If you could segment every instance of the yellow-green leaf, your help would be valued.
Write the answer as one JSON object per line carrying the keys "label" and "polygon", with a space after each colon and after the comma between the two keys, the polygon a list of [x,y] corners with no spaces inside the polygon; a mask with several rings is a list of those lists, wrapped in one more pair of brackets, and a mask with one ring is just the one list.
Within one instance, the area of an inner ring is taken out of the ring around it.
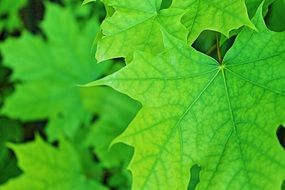
{"label": "yellow-green leaf", "polygon": [[244,0],[183,0],[173,0],[172,7],[182,8],[188,10],[182,21],[190,31],[188,42],[192,44],[203,30],[212,30],[220,32],[226,36],[229,36],[229,32],[234,29],[238,29],[240,27],[245,25],[254,28],[254,26],[251,22],[248,17],[246,6]]}

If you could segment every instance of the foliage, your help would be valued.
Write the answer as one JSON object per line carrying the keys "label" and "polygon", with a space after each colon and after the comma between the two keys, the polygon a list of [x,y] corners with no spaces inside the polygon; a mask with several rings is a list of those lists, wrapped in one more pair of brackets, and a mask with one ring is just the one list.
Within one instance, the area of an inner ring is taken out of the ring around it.
{"label": "foliage", "polygon": [[19,1],[0,0],[0,167],[0,190],[39,190],[43,189],[106,190],[126,190],[130,189],[147,190],[171,189],[186,190],[204,189],[215,190],[239,189],[260,190],[284,189],[285,167],[284,141],[285,137],[284,121],[285,89],[285,27],[284,22],[285,0],[198,0],[100,0],[23,0]]}
{"label": "foliage", "polygon": [[[12,78],[15,81],[21,81],[16,86],[16,92],[6,100],[2,113],[24,121],[31,120],[39,120],[49,118],[48,127],[48,135],[51,140],[56,140],[62,133],[72,138],[81,124],[89,125],[92,118],[92,105],[93,99],[96,99],[96,94],[93,90],[79,88],[76,84],[81,84],[101,76],[108,68],[110,64],[108,63],[97,65],[89,54],[92,43],[93,36],[96,31],[87,25],[83,30],[81,35],[72,14],[67,10],[63,10],[53,4],[48,4],[46,17],[42,25],[43,31],[47,39],[39,37],[35,37],[28,33],[24,33],[20,39],[8,39],[1,47],[4,57],[4,64],[10,67],[14,67]],[[33,100],[29,97],[33,95]],[[42,87],[41,91],[37,90]],[[28,75],[24,73],[32,73]],[[39,72],[32,72],[35,70]]]}
{"label": "foliage", "polygon": [[[56,149],[47,144],[42,140],[38,136],[35,141],[31,143],[22,145],[12,145],[10,146],[16,153],[19,160],[19,164],[24,173],[19,178],[12,180],[0,189],[7,190],[27,189],[36,190],[44,190],[48,189],[65,190],[73,189],[84,190],[93,190],[91,189],[105,190],[106,188],[96,182],[96,181],[88,179],[83,173],[79,158],[75,151],[69,143],[64,140],[60,140],[60,147]],[[31,149],[35,152],[30,152]]]}
{"label": "foliage", "polygon": [[[92,47],[94,36],[97,32],[99,27],[99,20],[103,13],[93,13],[93,6],[80,8],[78,1],[66,1],[63,7],[45,1],[45,15],[37,35],[24,30],[19,38],[8,38],[1,42],[0,49],[3,56],[3,64],[13,70],[11,77],[3,70],[3,81],[7,81],[7,88],[3,86],[3,91],[7,91],[13,85],[14,91],[7,97],[2,97],[5,101],[0,113],[11,118],[0,121],[1,130],[10,129],[2,135],[0,166],[1,170],[0,182],[4,183],[10,178],[21,175],[5,184],[2,189],[45,189],[45,184],[55,184],[60,176],[68,170],[61,171],[61,167],[64,163],[66,168],[76,166],[71,172],[70,176],[66,176],[64,183],[59,184],[58,189],[68,189],[78,183],[77,189],[90,189],[99,187],[103,189],[113,188],[120,189],[127,189],[130,185],[130,173],[125,169],[132,153],[132,149],[123,145],[117,145],[109,150],[108,148],[112,140],[124,130],[140,106],[125,96],[107,87],[89,88],[83,88],[79,85],[100,77],[116,70],[122,64],[109,61],[98,65],[92,55]],[[16,122],[19,129],[24,130],[24,134],[19,134],[20,142],[30,140],[37,131],[48,138],[48,142],[59,143],[60,149],[53,148],[50,143],[45,142],[39,137],[33,142],[21,145],[10,145],[11,149],[15,152],[22,174],[16,164],[16,159],[8,148],[4,149],[5,141],[15,142],[12,138],[16,138],[16,129],[12,125]],[[34,151],[34,162],[38,163],[37,167],[30,169],[31,161],[27,160],[30,154],[21,153],[21,149]],[[49,159],[41,161],[46,154],[57,159],[52,161],[55,165],[49,165]],[[40,168],[45,168],[41,176],[34,182],[34,178]],[[60,162],[64,158],[70,158],[69,162]],[[116,114],[116,110],[121,110],[120,114]],[[88,181],[84,182],[87,175]],[[77,176],[82,179],[76,180]],[[96,5],[102,8],[101,4]],[[78,174],[80,168],[81,174]]]}
{"label": "foliage", "polygon": [[[189,31],[187,43],[192,44],[202,31],[208,29],[217,31],[227,36],[231,30],[244,26],[241,30],[235,32],[237,37],[233,45],[223,58],[218,46],[218,53],[217,60],[198,52],[187,44],[178,31],[172,32],[164,26],[159,26],[162,36],[157,35],[149,42],[156,42],[152,49],[142,46],[148,50],[140,48],[137,44],[143,45],[135,38],[147,39],[143,36],[126,34],[127,29],[139,31],[136,26],[144,27],[144,31],[155,31],[152,24],[144,25],[144,16],[141,22],[136,14],[141,15],[148,13],[159,15],[159,9],[161,1],[149,1],[138,9],[135,2],[114,0],[105,4],[115,7],[116,12],[102,23],[103,36],[97,47],[99,52],[105,53],[96,55],[99,59],[107,54],[108,59],[117,56],[129,58],[123,53],[112,52],[114,56],[108,55],[111,50],[119,45],[108,42],[108,47],[100,45],[116,31],[115,35],[124,37],[113,37],[112,41],[121,40],[119,44],[127,48],[135,46],[134,50],[129,48],[133,60],[127,59],[128,65],[119,71],[102,79],[89,84],[86,86],[108,85],[142,103],[142,108],[128,128],[116,141],[125,143],[134,147],[135,151],[130,167],[133,175],[133,189],[187,189],[190,177],[190,168],[198,164],[201,168],[198,189],[279,189],[284,178],[285,164],[284,152],[276,137],[276,128],[284,122],[284,88],[285,32],[271,32],[266,26],[263,20],[263,6],[265,10],[271,2],[261,5],[261,1],[247,2],[251,14],[260,6],[251,23],[248,19],[244,1],[229,1],[225,3],[221,1],[173,1],[169,8],[162,10],[166,12],[174,8],[181,8],[184,12],[182,19],[176,18],[176,23],[181,22]],[[155,50],[160,45],[163,50]],[[117,15],[131,13],[130,15],[119,16]],[[114,19],[111,25],[105,24]],[[120,24],[129,24],[129,28]],[[283,7],[274,3],[272,6]]]}
{"label": "foliage", "polygon": [[6,141],[10,141],[17,142],[21,141],[23,131],[20,126],[18,122],[12,121],[6,118],[2,117],[0,117],[0,124],[1,122],[0,129],[0,172],[1,170],[0,177],[0,183],[4,183],[5,182],[10,178],[18,175],[20,172],[16,165],[16,159],[12,157],[11,159],[10,155],[11,153],[8,148],[5,147],[5,145]]}

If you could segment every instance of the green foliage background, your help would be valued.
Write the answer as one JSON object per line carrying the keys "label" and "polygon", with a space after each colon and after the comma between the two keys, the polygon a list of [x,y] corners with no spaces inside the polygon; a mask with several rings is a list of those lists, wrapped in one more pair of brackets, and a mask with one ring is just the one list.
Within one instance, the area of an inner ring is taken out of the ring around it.
{"label": "green foliage background", "polygon": [[109,149],[110,144],[114,138],[122,132],[134,116],[140,106],[137,102],[107,87],[89,88],[83,88],[79,86],[113,72],[124,66],[120,60],[108,61],[97,65],[94,55],[94,39],[99,32],[99,25],[105,15],[104,7],[100,2],[92,5],[81,6],[82,1],[71,0],[59,1],[48,1],[32,0],[28,1],[8,0],[0,0],[0,4],[1,26],[0,24],[1,38],[0,46],[1,54],[1,77],[0,158],[0,189],[61,189],[130,189],[131,175],[126,169],[133,150],[125,145],[118,144]]}
{"label": "green foliage background", "polygon": [[[136,26],[134,30],[129,30],[124,34],[117,35],[118,29],[114,26],[121,20],[128,18],[128,12],[119,10],[115,16],[102,22],[105,17],[112,15],[114,11],[113,7],[104,6],[102,2],[97,1],[82,6],[82,0],[0,0],[0,142],[0,190],[100,190],[110,189],[126,190],[131,189],[132,181],[132,175],[127,168],[134,153],[133,148],[121,143],[113,144],[115,138],[119,136],[127,127],[141,108],[140,103],[106,86],[88,88],[79,86],[119,71],[125,64],[123,59],[110,59],[123,56],[127,62],[133,60],[133,51],[138,50],[150,53],[158,53],[164,48],[161,44],[163,39],[158,25],[159,21],[165,30],[174,33],[176,38],[186,41],[196,49],[218,60],[220,56],[224,56],[232,45],[238,30],[230,30],[244,25],[254,28],[250,21],[261,1],[248,0],[242,9],[247,10],[250,18],[243,17],[240,22],[225,17],[224,26],[217,25],[204,18],[208,14],[207,9],[200,13],[200,22],[195,27],[186,21],[191,19],[191,15],[184,17],[186,29],[176,22],[184,13],[175,9],[171,10],[166,9],[172,2],[174,7],[191,7],[193,4],[184,4],[179,1],[163,0],[157,20],[145,22],[143,26]],[[267,26],[273,31],[285,31],[285,6],[283,0],[269,0],[264,3],[265,10],[264,15]],[[192,173],[188,189],[194,190],[199,181],[199,173],[201,168],[195,164],[188,173]],[[135,18],[145,19],[150,15],[147,11],[142,14],[132,15],[134,19],[122,24],[122,28],[135,21]],[[125,6],[132,6],[136,3],[140,10],[147,7],[144,1],[139,2],[135,0]],[[153,36],[143,29],[152,25]],[[99,40],[98,49],[96,53],[97,41],[105,33],[109,33],[103,40]],[[217,43],[221,43],[221,55],[217,54]],[[284,134],[278,133],[280,141],[284,145]],[[148,45],[141,46],[147,38],[151,39]],[[145,68],[136,67],[132,70],[139,72]],[[221,34],[210,30],[204,30],[209,29],[220,29]],[[190,36],[186,34],[189,29],[193,30]],[[125,85],[126,91],[132,86]],[[243,7],[240,2],[236,7]],[[95,54],[97,59],[101,64],[96,63]],[[142,32],[138,36],[137,31]]]}

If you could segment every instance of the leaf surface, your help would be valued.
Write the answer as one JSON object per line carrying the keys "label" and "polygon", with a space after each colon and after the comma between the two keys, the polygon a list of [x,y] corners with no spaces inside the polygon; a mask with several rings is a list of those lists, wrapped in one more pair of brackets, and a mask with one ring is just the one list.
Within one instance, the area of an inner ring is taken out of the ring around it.
{"label": "leaf surface", "polygon": [[190,32],[188,41],[191,45],[203,30],[211,30],[218,31],[225,35],[225,36],[229,36],[229,32],[234,29],[238,29],[240,27],[245,25],[254,28],[253,24],[251,22],[248,17],[245,2],[244,0],[226,0],[228,1],[220,0],[173,0],[172,7],[175,7],[187,10],[187,12],[183,18],[182,23],[188,28]]}
{"label": "leaf surface", "polygon": [[109,0],[107,5],[115,8],[116,12],[109,18],[105,19],[102,25],[102,31],[104,35],[98,44],[98,48],[96,58],[100,61],[112,58],[123,57],[131,59],[132,55],[135,50],[148,51],[153,53],[157,53],[163,50],[162,32],[159,29],[163,28],[176,37],[185,41],[187,37],[187,30],[180,22],[181,18],[184,13],[184,11],[180,9],[168,9],[160,10],[161,0],[150,0],[146,1],[136,0]]}

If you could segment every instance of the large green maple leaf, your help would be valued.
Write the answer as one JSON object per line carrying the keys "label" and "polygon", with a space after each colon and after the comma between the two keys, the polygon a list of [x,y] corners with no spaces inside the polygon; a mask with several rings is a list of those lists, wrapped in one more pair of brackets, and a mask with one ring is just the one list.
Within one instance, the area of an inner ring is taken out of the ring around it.
{"label": "large green maple leaf", "polygon": [[109,63],[98,65],[90,54],[94,35],[99,27],[99,23],[95,19],[80,29],[71,11],[52,4],[47,4],[46,16],[42,24],[42,29],[46,36],[46,40],[40,37],[25,33],[18,39],[14,39],[10,38],[1,45],[1,50],[3,54],[3,63],[13,69],[12,81],[20,81],[16,86],[16,92],[7,98],[1,113],[25,121],[49,119],[47,128],[49,137],[52,141],[62,134],[72,137],[80,126],[85,124],[89,125],[92,118],[94,101],[100,93],[93,89],[85,89],[75,86],[100,77],[109,69]]}
{"label": "large green maple leaf", "polygon": [[95,180],[89,179],[87,177],[83,172],[82,166],[79,158],[77,153],[71,145],[67,141],[63,140],[60,141],[60,147],[56,149],[43,141],[41,138],[37,137],[35,141],[30,143],[18,145],[9,145],[14,150],[19,161],[19,167],[23,170],[23,174],[16,178],[12,179],[7,183],[0,187],[1,190],[71,190],[108,190],[105,187]]}
{"label": "large green maple leaf", "polygon": [[114,74],[88,85],[108,85],[140,101],[143,106],[136,117],[125,132],[117,139],[135,147],[135,153],[130,166],[133,176],[133,189],[145,190],[168,189],[186,189],[190,176],[190,168],[196,164],[201,165],[200,182],[196,188],[201,190],[214,189],[225,190],[229,189],[264,190],[279,189],[285,176],[285,153],[280,145],[276,136],[276,128],[284,122],[285,90],[285,32],[279,33],[270,31],[266,28],[262,16],[261,8],[253,20],[259,32],[245,27],[238,36],[233,46],[226,54],[221,64],[215,60],[197,51],[164,32],[164,40],[168,49],[165,53],[157,56],[140,52],[135,53],[133,61],[123,69]]}
{"label": "large green maple leaf", "polygon": [[225,36],[229,36],[229,32],[234,29],[238,28],[245,25],[252,27],[254,27],[248,18],[246,6],[244,0],[226,0],[228,1],[220,0],[173,0],[172,7],[182,8],[187,10],[187,12],[183,18],[182,22],[190,31],[188,40],[190,44],[194,42],[203,30],[211,30],[218,31],[225,35]]}
{"label": "large green maple leaf", "polygon": [[180,9],[168,9],[160,10],[161,2],[163,0],[150,0],[146,1],[136,0],[110,0],[105,3],[109,6],[114,7],[116,11],[112,16],[105,19],[102,25],[102,33],[104,35],[98,44],[98,49],[95,57],[100,61],[112,58],[123,57],[130,59],[135,50],[148,51],[155,53],[161,52],[164,48],[162,38],[162,34],[160,30],[162,28],[182,40],[186,40],[187,36],[187,30],[180,22],[181,18],[184,13],[184,11]]}

